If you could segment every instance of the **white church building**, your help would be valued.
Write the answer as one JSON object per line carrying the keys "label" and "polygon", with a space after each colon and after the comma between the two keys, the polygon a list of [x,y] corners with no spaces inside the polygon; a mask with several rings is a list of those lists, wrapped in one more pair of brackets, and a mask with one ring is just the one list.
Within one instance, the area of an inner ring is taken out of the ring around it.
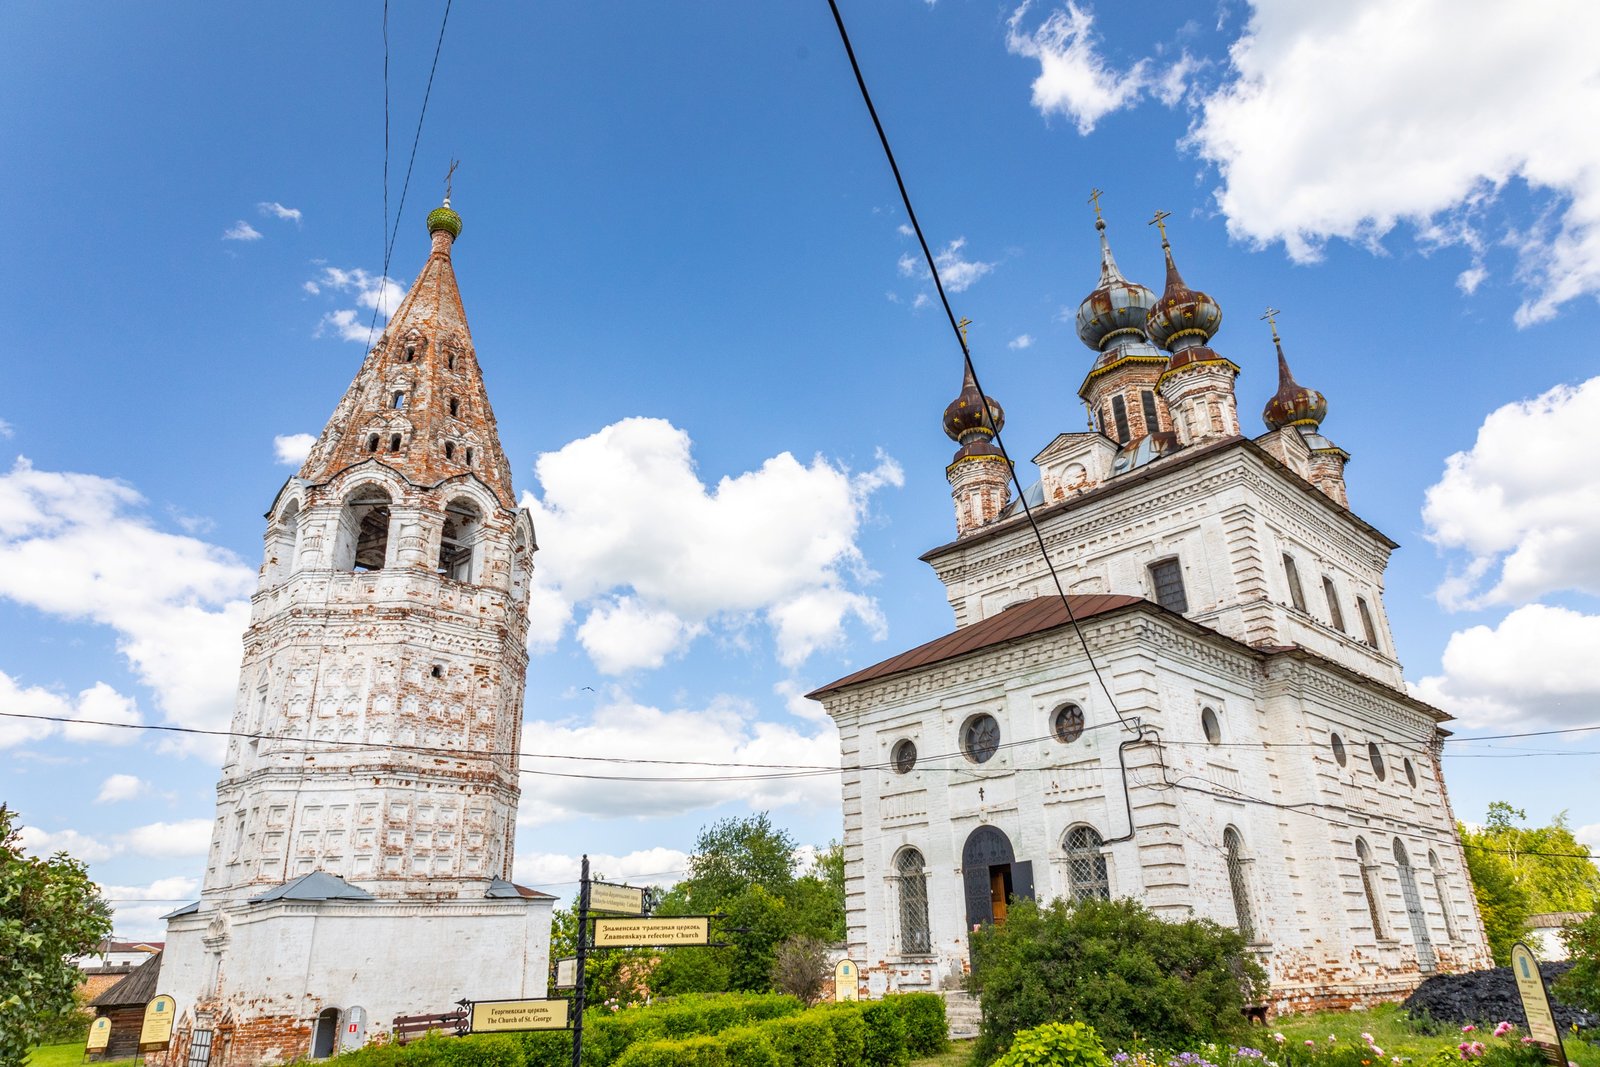
{"label": "white church building", "polygon": [[451,250],[462,224],[447,200],[428,217],[432,252],[300,469],[267,511],[266,552],[246,634],[233,730],[218,786],[216,820],[200,901],[169,916],[159,987],[175,998],[179,1022],[165,1062],[173,1065],[245,1067],[327,1056],[388,1028],[395,1016],[449,1012],[457,1000],[546,996],[552,897],[511,883],[526,655],[527,601],[534,533],[528,513],[518,507],[453,272]]}
{"label": "white church building", "polygon": [[1240,367],[1208,346],[1222,319],[1219,305],[1181,280],[1163,227],[1167,285],[1161,297],[1121,276],[1100,221],[1101,280],[1078,311],[1078,335],[1096,353],[1079,393],[1093,417],[1090,431],[1061,433],[1034,458],[1039,474],[1025,493],[1039,536],[1009,494],[1010,469],[993,441],[1004,415],[967,377],[943,424],[959,447],[949,468],[958,537],[922,555],[948,590],[955,631],[815,691],[839,730],[842,756],[848,940],[869,992],[938,988],[968,968],[968,932],[1003,920],[1014,900],[1135,896],[1164,918],[1207,918],[1243,931],[1270,976],[1276,1007],[1333,1006],[1391,998],[1432,972],[1489,966],[1489,957],[1440,767],[1443,712],[1407,695],[1383,603],[1384,572],[1396,543],[1350,510],[1343,476],[1348,455],[1320,432],[1327,402],[1291,376],[1274,323],[1280,388],[1265,409],[1266,434],[1242,436],[1233,389]]}

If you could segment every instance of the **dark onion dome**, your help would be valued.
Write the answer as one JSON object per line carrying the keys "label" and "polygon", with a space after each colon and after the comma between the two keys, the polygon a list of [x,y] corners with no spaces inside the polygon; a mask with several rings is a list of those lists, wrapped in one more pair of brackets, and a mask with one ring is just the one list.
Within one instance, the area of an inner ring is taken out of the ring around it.
{"label": "dark onion dome", "polygon": [[1162,244],[1166,261],[1166,282],[1164,291],[1149,312],[1146,329],[1149,339],[1160,347],[1176,353],[1187,347],[1207,344],[1220,327],[1222,315],[1220,307],[1208,294],[1188,288],[1175,265],[1169,244],[1163,231]]}
{"label": "dark onion dome", "polygon": [[440,231],[448,232],[453,240],[459,237],[462,227],[462,217],[450,207],[449,197],[447,195],[441,207],[434,209],[427,217],[426,221],[427,229],[430,234]]}
{"label": "dark onion dome", "polygon": [[1279,383],[1277,391],[1263,409],[1263,418],[1267,426],[1274,431],[1290,426],[1305,427],[1315,431],[1326,416],[1327,404],[1325,397],[1319,391],[1299,385],[1293,377],[1274,329],[1274,338],[1278,361]]}
{"label": "dark onion dome", "polygon": [[1096,223],[1102,250],[1100,279],[1097,288],[1084,299],[1077,312],[1077,331],[1080,338],[1091,349],[1099,351],[1117,340],[1145,340],[1147,316],[1155,302],[1155,295],[1148,289],[1123,277],[1109,247],[1104,219],[1097,218]]}
{"label": "dark onion dome", "polygon": [[[992,439],[1004,426],[1004,411],[992,397],[983,397],[978,390],[969,364],[965,370],[962,392],[946,408],[943,421],[945,434],[963,446],[956,454],[956,459],[980,456],[1000,456],[1000,450],[992,444]],[[985,413],[985,400],[992,419]]]}

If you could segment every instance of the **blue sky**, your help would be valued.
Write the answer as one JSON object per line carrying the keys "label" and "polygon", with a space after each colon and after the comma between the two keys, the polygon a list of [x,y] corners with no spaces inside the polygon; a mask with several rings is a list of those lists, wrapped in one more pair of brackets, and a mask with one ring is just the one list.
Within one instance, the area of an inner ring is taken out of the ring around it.
{"label": "blue sky", "polygon": [[[534,507],[542,547],[526,710],[529,745],[568,754],[616,751],[772,763],[836,759],[833,730],[796,694],[949,629],[944,592],[916,555],[953,536],[939,416],[960,385],[959,354],[910,254],[916,250],[824,3],[651,5],[457,3],[452,9],[386,284],[381,4],[317,5],[11,5],[0,50],[0,190],[11,205],[0,351],[0,700],[7,708],[149,724],[224,725],[266,509],[292,465],[296,435],[317,433],[360,362],[365,324],[420,267],[447,160],[459,157],[457,274],[517,485]],[[1215,348],[1241,365],[1240,412],[1252,433],[1275,382],[1262,307],[1274,305],[1297,377],[1329,396],[1325,433],[1349,451],[1352,506],[1399,542],[1386,596],[1408,680],[1477,735],[1600,722],[1600,511],[1587,442],[1600,411],[1593,347],[1600,279],[1600,147],[1570,131],[1600,107],[1593,7],[1358,1],[1314,11],[1286,0],[1123,6],[876,0],[843,4],[855,44],[928,233],[1018,457],[1084,422],[1075,392],[1091,357],[1065,320],[1096,281],[1097,255],[1088,191],[1098,186],[1124,273],[1158,288],[1160,245],[1145,220],[1162,208],[1184,277],[1225,309]],[[76,850],[120,902],[123,933],[152,934],[165,901],[195,892],[211,815],[216,749],[159,735],[0,722],[0,798],[22,812],[32,847]],[[632,877],[674,871],[703,823],[765,806],[804,843],[839,835],[835,787],[826,777],[797,783],[525,784],[518,876],[563,891],[581,851]],[[1446,765],[1460,816],[1507,798],[1541,821],[1564,809],[1600,845],[1593,734],[1475,747]],[[443,4],[412,2],[391,11],[389,207],[396,210]]]}

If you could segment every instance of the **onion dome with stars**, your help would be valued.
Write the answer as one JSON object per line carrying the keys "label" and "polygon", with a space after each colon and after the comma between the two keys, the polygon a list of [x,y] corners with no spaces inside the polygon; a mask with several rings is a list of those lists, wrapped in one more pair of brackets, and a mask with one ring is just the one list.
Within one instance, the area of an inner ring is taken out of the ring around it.
{"label": "onion dome with stars", "polygon": [[1298,384],[1295,380],[1285,358],[1278,333],[1273,321],[1272,332],[1277,355],[1279,382],[1277,391],[1263,409],[1263,418],[1269,429],[1276,431],[1290,426],[1302,427],[1311,432],[1316,432],[1327,413],[1327,403],[1323,394],[1318,391]]}
{"label": "onion dome with stars", "polygon": [[1175,264],[1165,231],[1163,211],[1154,220],[1160,229],[1166,264],[1166,280],[1164,292],[1149,312],[1146,330],[1151,341],[1174,354],[1175,365],[1180,353],[1187,349],[1205,346],[1219,329],[1222,316],[1220,305],[1204,292],[1193,290],[1185,284]]}
{"label": "onion dome with stars", "polygon": [[1091,350],[1100,351],[1121,341],[1144,341],[1146,337],[1146,321],[1156,298],[1149,289],[1125,278],[1120,271],[1109,246],[1105,220],[1100,215],[1096,195],[1096,222],[1101,248],[1101,272],[1098,286],[1081,303],[1077,313],[1076,324],[1079,337]]}
{"label": "onion dome with stars", "polygon": [[1004,412],[998,402],[991,397],[984,397],[978,389],[969,363],[965,370],[962,392],[946,408],[943,421],[945,433],[961,446],[952,458],[952,463],[971,458],[989,457],[1000,458],[1002,453],[992,440],[1004,426]]}

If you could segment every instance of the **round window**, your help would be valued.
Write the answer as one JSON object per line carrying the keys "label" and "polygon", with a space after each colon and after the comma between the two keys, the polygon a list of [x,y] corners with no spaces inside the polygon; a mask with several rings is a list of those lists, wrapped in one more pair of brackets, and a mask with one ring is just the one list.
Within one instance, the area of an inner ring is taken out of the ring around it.
{"label": "round window", "polygon": [[917,759],[917,750],[914,742],[908,739],[903,739],[894,746],[892,753],[892,761],[894,772],[904,775],[914,769]]}
{"label": "round window", "polygon": [[1381,781],[1386,780],[1386,768],[1382,754],[1376,743],[1369,743],[1368,748],[1370,762],[1375,775]]}
{"label": "round window", "polygon": [[981,714],[969,719],[963,728],[961,742],[963,752],[968,759],[976,763],[984,763],[993,757],[999,746],[1000,738],[1000,728],[993,716],[988,714]]}
{"label": "round window", "polygon": [[1063,744],[1070,744],[1079,739],[1084,731],[1085,719],[1082,708],[1073,703],[1066,703],[1057,708],[1053,717],[1053,731],[1058,741]]}
{"label": "round window", "polygon": [[1347,754],[1345,746],[1341,738],[1337,733],[1330,734],[1330,741],[1333,754],[1339,766],[1343,767],[1347,765]]}
{"label": "round window", "polygon": [[1205,707],[1202,712],[1202,727],[1207,741],[1211,744],[1216,745],[1221,743],[1222,737],[1219,720],[1215,711],[1209,707]]}
{"label": "round window", "polygon": [[1403,758],[1403,769],[1410,786],[1415,787],[1418,783],[1418,778],[1413,763],[1407,758]]}

